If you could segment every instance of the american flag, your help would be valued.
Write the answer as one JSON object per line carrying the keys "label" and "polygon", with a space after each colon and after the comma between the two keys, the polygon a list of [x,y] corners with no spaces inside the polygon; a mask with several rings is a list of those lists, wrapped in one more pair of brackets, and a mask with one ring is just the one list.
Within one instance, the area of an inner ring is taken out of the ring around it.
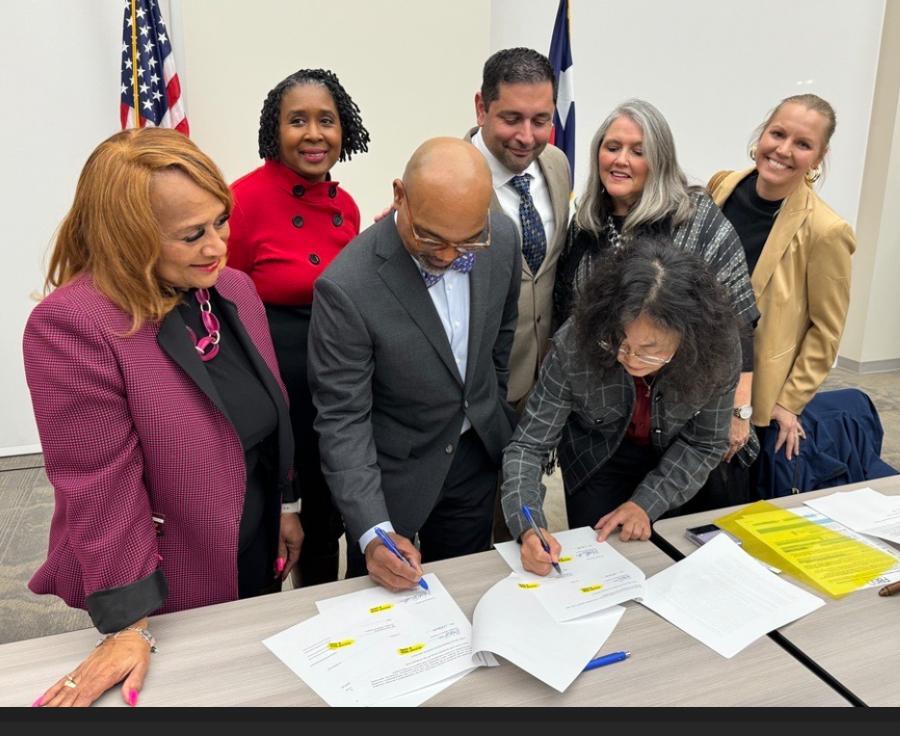
{"label": "american flag", "polygon": [[121,99],[120,112],[122,128],[151,126],[173,128],[188,136],[189,128],[182,100],[179,79],[175,69],[174,56],[157,0],[125,0],[122,47]]}

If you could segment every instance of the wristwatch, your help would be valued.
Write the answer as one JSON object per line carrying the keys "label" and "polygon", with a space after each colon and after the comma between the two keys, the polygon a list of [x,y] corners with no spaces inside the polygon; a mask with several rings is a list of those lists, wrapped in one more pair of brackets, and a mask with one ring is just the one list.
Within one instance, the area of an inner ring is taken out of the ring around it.
{"label": "wristwatch", "polygon": [[734,417],[744,420],[747,420],[751,418],[753,412],[752,405],[749,404],[733,408],[733,413]]}

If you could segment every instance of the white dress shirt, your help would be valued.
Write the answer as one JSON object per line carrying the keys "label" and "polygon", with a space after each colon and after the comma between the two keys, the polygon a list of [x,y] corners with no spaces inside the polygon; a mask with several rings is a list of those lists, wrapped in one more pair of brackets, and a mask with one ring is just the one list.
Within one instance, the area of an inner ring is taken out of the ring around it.
{"label": "white dress shirt", "polygon": [[[519,213],[520,195],[511,182],[515,174],[499,161],[487,147],[479,130],[472,136],[472,143],[484,156],[491,170],[493,185],[502,209],[514,222],[518,230],[521,243],[522,231]],[[532,179],[529,190],[535,207],[541,218],[546,236],[548,250],[555,232],[555,220],[553,207],[547,183],[536,160],[521,173],[531,175]]]}

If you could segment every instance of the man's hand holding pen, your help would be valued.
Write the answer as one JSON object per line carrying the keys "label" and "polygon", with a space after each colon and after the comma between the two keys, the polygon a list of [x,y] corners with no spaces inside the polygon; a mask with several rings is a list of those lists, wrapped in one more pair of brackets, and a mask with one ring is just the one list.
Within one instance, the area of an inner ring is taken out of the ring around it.
{"label": "man's hand holding pen", "polygon": [[554,563],[558,565],[561,547],[553,535],[542,528],[541,532],[549,547],[549,553],[544,551],[540,537],[533,529],[529,529],[521,536],[521,558],[524,568],[528,571],[543,576],[548,575],[553,568]]}
{"label": "man's hand holding pen", "polygon": [[368,544],[365,551],[367,570],[373,581],[393,592],[414,589],[418,586],[423,573],[421,567],[421,557],[419,551],[411,541],[400,535],[392,532],[388,535],[402,557],[391,551],[377,536]]}

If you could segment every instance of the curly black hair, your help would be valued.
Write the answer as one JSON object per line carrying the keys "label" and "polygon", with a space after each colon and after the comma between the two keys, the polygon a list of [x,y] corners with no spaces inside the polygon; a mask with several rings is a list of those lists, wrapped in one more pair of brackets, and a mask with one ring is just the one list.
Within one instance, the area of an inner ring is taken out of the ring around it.
{"label": "curly black hair", "polygon": [[367,152],[370,137],[361,120],[359,108],[342,86],[336,75],[329,71],[320,69],[301,69],[281,81],[268,93],[261,110],[258,138],[259,156],[267,160],[279,160],[279,121],[281,100],[287,90],[300,85],[321,85],[328,89],[335,103],[340,120],[342,132],[342,142],[339,161],[351,160],[353,153]]}
{"label": "curly black hair", "polygon": [[678,248],[670,239],[657,236],[637,236],[628,244],[616,250],[598,263],[579,296],[573,316],[576,339],[590,366],[604,375],[617,364],[617,350],[625,336],[623,327],[643,314],[659,326],[677,333],[682,338],[673,359],[660,370],[659,380],[676,391],[682,401],[692,405],[701,405],[705,398],[729,389],[736,381],[740,368],[739,327],[727,294],[703,260]]}

